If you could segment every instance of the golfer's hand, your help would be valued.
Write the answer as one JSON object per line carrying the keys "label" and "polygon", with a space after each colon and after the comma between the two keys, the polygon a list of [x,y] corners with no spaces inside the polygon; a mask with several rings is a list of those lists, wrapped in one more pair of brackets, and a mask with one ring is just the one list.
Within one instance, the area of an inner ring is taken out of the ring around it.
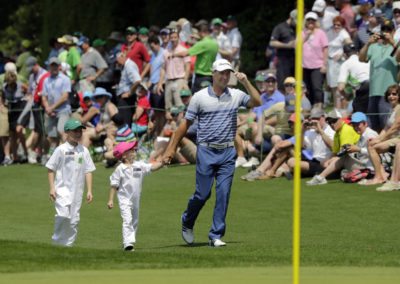
{"label": "golfer's hand", "polygon": [[51,190],[50,188],[49,196],[50,200],[54,202],[56,199],[56,193],[54,188],[52,188]]}
{"label": "golfer's hand", "polygon": [[109,200],[107,204],[108,208],[108,209],[112,209],[114,207],[113,202],[111,199],[110,202]]}
{"label": "golfer's hand", "polygon": [[93,199],[93,197],[92,192],[88,192],[86,198],[87,203],[91,203]]}
{"label": "golfer's hand", "polygon": [[240,83],[243,84],[247,83],[248,81],[246,74],[239,72],[235,72],[234,74]]}

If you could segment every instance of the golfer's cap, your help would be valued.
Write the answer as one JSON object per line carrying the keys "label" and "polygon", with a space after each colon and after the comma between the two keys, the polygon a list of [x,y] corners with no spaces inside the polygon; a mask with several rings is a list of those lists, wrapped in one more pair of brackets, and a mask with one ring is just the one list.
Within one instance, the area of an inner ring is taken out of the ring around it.
{"label": "golfer's cap", "polygon": [[351,123],[367,122],[365,121],[367,121],[367,117],[364,113],[360,112],[356,112],[352,114],[351,119]]}
{"label": "golfer's cap", "polygon": [[304,19],[306,20],[311,19],[317,21],[318,19],[318,15],[314,12],[309,12],[305,15]]}
{"label": "golfer's cap", "polygon": [[170,29],[166,28],[163,28],[162,30],[161,28],[160,35],[169,35],[170,33]]}
{"label": "golfer's cap", "polygon": [[113,150],[113,154],[115,158],[120,159],[123,155],[123,154],[132,149],[135,149],[137,146],[137,141],[133,141],[131,142],[121,142],[116,145]]}
{"label": "golfer's cap", "polygon": [[89,91],[85,91],[83,95],[83,99],[89,98],[90,100],[92,98],[93,94],[93,93]]}
{"label": "golfer's cap", "polygon": [[81,46],[85,43],[89,44],[88,43],[90,42],[89,38],[85,36],[81,36],[79,39],[78,44],[78,46]]}
{"label": "golfer's cap", "polygon": [[127,27],[125,31],[127,35],[128,34],[135,34],[137,33],[137,29],[135,27],[131,26]]}
{"label": "golfer's cap", "polygon": [[65,124],[64,127],[64,131],[68,131],[73,130],[80,128],[86,129],[86,128],[82,123],[81,121],[74,118],[70,118]]}
{"label": "golfer's cap", "polygon": [[222,25],[223,22],[222,19],[218,18],[214,18],[213,20],[212,18],[211,24],[214,26],[218,25]]}
{"label": "golfer's cap", "polygon": [[313,108],[310,113],[310,118],[321,118],[321,117],[326,115],[324,111],[321,109],[317,108]]}
{"label": "golfer's cap", "polygon": [[226,70],[230,70],[230,71],[234,72],[234,70],[231,64],[228,60],[224,59],[219,59],[213,62],[212,69],[213,73],[215,71],[221,72]]}
{"label": "golfer's cap", "polygon": [[275,74],[271,72],[261,71],[263,72],[257,72],[256,76],[255,81],[264,82],[271,78],[275,80],[277,79]]}

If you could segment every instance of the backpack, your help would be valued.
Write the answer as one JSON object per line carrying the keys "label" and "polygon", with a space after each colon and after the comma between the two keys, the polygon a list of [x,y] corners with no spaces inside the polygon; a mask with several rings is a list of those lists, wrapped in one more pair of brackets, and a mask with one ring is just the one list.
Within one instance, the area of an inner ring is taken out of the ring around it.
{"label": "backpack", "polygon": [[362,179],[366,179],[372,177],[373,175],[372,171],[370,169],[366,168],[364,169],[357,169],[350,171],[342,171],[341,176],[341,180],[346,183],[355,183],[362,180]]}

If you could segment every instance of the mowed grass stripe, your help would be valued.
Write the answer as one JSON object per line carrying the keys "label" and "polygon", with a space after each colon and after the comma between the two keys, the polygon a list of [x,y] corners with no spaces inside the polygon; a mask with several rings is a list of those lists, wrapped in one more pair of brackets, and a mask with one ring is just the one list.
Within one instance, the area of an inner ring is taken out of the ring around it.
{"label": "mowed grass stripe", "polygon": [[[83,204],[78,238],[75,249],[52,247],[50,239],[53,228],[54,208],[48,197],[47,170],[39,166],[21,165],[0,168],[0,188],[2,205],[0,209],[0,272],[60,270],[165,268],[196,267],[286,266],[291,264],[292,226],[292,191],[293,183],[282,178],[267,181],[245,182],[238,177],[246,171],[238,169],[232,190],[227,223],[227,233],[224,239],[228,244],[227,248],[213,249],[207,246],[209,228],[211,224],[215,196],[214,192],[200,214],[195,230],[197,246],[189,248],[183,245],[180,234],[180,217],[194,188],[195,170],[194,166],[166,168],[145,177],[141,205],[140,220],[136,252],[131,255],[124,254],[121,249],[121,220],[118,207],[112,210],[106,208],[111,170],[98,165],[94,177],[94,201],[91,205]],[[400,225],[400,192],[379,193],[373,188],[333,181],[324,186],[308,187],[303,184],[302,195],[302,265],[311,266],[400,266]]]}
{"label": "mowed grass stripe", "polygon": [[[0,274],[0,283],[27,284],[50,284],[54,283],[63,284],[68,284],[72,282],[75,284],[98,283],[96,284],[121,283],[144,283],[149,284],[156,283],[187,284],[185,283],[201,284],[205,283],[228,284],[256,283],[287,284],[291,283],[291,271],[290,267],[279,267],[257,268],[251,268],[185,269],[168,269],[136,270],[132,271],[124,270],[114,271],[110,270],[106,271],[74,271],[31,273],[5,274]],[[399,283],[400,279],[400,268],[388,268],[374,267],[370,268],[318,267],[306,267],[301,269],[301,282],[309,284],[374,284],[378,283],[393,284]]]}

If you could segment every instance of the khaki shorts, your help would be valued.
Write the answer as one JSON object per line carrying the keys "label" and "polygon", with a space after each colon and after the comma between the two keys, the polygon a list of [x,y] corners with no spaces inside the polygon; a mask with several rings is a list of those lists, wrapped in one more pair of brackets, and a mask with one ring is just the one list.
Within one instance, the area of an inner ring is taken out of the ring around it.
{"label": "khaki shorts", "polygon": [[7,108],[3,106],[3,107],[0,108],[0,137],[8,137],[9,135],[9,127],[8,112],[8,108]]}
{"label": "khaki shorts", "polygon": [[196,158],[197,146],[191,141],[187,139],[184,146],[180,148],[180,152],[187,160],[189,162],[192,164],[195,164],[196,162]]}
{"label": "khaki shorts", "polygon": [[69,118],[70,118],[70,114],[68,113],[61,113],[63,114],[59,114],[55,117],[50,117],[46,115],[45,118],[45,127],[47,134],[50,138],[58,138],[60,133],[64,133],[64,125]]}

